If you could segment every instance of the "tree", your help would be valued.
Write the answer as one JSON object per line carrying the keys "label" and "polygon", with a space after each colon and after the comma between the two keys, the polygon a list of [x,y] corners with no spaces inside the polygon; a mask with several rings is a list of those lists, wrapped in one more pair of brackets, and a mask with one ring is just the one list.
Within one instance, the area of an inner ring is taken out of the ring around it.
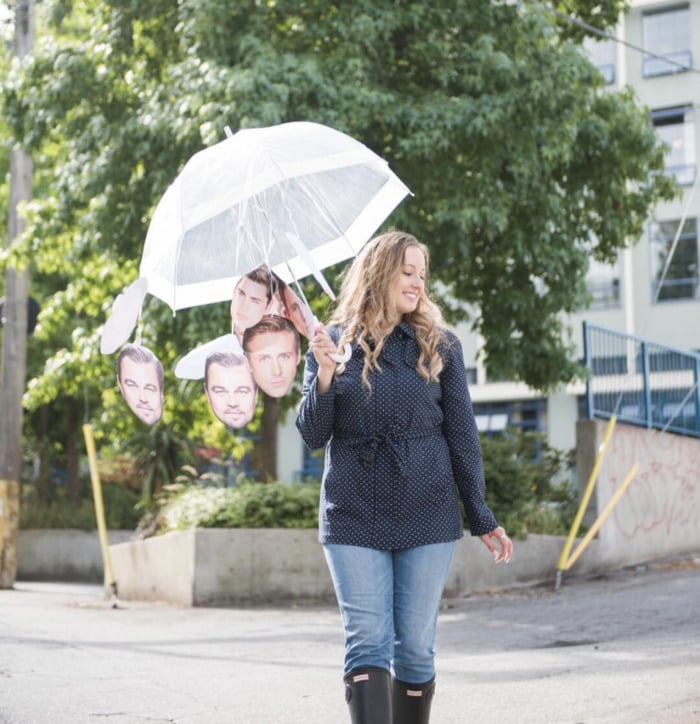
{"label": "tree", "polygon": [[[662,174],[663,156],[647,114],[628,92],[608,92],[580,46],[582,31],[537,4],[369,1],[338,3],[316,0],[229,3],[224,0],[78,1],[57,0],[49,4],[52,42],[43,44],[32,65],[15,73],[6,85],[3,109],[17,139],[52,157],[44,172],[45,198],[37,207],[23,249],[56,286],[41,316],[40,330],[51,358],[28,392],[28,403],[35,405],[75,391],[76,379],[98,394],[113,373],[97,351],[97,331],[114,296],[135,277],[148,221],[155,203],[187,158],[200,148],[222,139],[224,125],[235,129],[304,119],[325,123],[353,135],[384,157],[413,191],[388,222],[408,229],[431,246],[433,275],[445,285],[445,303],[454,317],[467,317],[485,340],[485,356],[490,370],[542,389],[570,379],[578,372],[562,316],[583,306],[588,259],[612,261],[620,249],[637,238],[653,204],[673,196],[673,182]],[[226,310],[184,310],[175,318],[154,299],[146,307],[145,335],[165,362],[222,332]],[[608,25],[616,20],[623,3],[579,1],[566,6],[582,20]],[[184,415],[191,399],[185,389],[179,405]]]}

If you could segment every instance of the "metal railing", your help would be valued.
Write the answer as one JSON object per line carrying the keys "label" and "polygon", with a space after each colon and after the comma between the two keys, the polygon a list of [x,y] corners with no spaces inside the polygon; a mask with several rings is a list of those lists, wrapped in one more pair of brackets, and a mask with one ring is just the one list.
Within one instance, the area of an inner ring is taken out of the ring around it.
{"label": "metal railing", "polygon": [[615,414],[619,421],[696,437],[700,437],[700,353],[678,349],[653,341],[605,327],[583,322],[584,360],[588,373],[586,392],[588,418],[609,418]]}

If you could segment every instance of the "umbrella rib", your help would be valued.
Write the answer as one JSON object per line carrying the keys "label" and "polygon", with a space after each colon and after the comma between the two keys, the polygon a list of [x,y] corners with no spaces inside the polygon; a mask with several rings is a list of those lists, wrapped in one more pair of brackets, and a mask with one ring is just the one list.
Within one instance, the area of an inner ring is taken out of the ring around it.
{"label": "umbrella rib", "polygon": [[291,278],[300,298],[306,306],[310,309],[310,306],[302,288],[296,276],[293,272],[289,263],[289,261],[286,261],[285,264]]}

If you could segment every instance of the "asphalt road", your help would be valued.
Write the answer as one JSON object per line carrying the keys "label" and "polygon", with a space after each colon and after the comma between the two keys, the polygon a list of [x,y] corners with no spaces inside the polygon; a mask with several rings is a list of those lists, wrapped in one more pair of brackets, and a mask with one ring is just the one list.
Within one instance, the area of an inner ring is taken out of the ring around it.
{"label": "asphalt road", "polygon": [[[341,679],[342,631],[336,608],[311,604],[286,607],[191,609],[155,603],[108,601],[100,587],[52,583],[17,583],[14,590],[0,591],[0,724],[157,724],[164,721],[176,724],[347,724],[348,720]],[[488,724],[655,724],[700,722],[700,554],[589,578],[566,577],[558,592],[550,585],[445,600],[437,640],[438,683],[431,724],[454,724],[473,721]]]}

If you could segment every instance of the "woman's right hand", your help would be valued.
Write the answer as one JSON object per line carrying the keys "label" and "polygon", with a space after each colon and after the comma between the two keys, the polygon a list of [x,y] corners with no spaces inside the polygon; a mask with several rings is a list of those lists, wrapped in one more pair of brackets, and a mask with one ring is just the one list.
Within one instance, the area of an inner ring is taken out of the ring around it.
{"label": "woman's right hand", "polygon": [[328,333],[324,324],[319,324],[315,329],[312,337],[309,343],[309,347],[314,355],[319,367],[317,378],[317,390],[321,395],[328,390],[332,382],[336,367],[336,362],[328,355],[337,353],[337,347]]}

